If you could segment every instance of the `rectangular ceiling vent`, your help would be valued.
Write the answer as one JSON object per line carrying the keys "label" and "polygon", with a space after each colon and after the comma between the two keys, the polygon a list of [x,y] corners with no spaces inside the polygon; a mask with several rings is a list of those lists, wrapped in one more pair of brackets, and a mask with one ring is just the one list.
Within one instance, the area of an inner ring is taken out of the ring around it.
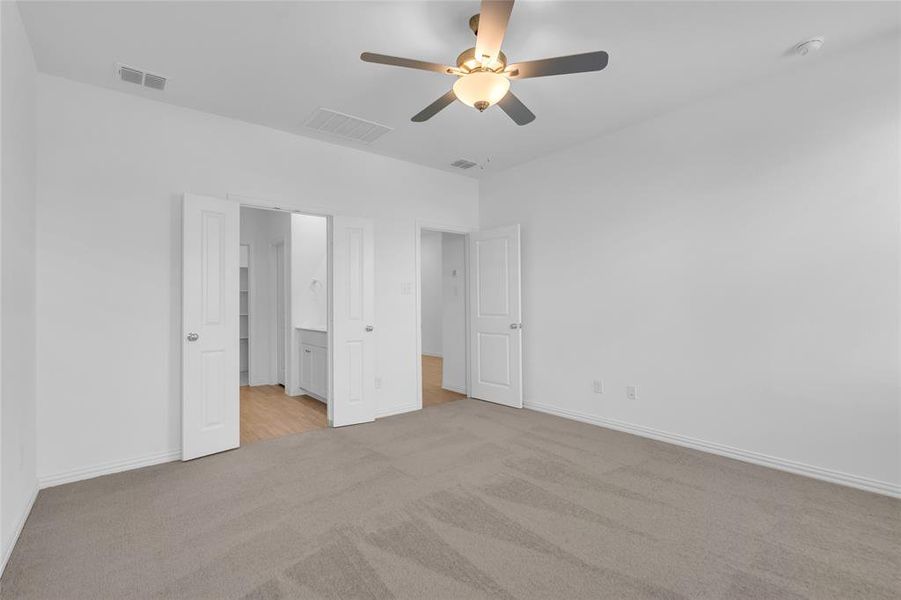
{"label": "rectangular ceiling vent", "polygon": [[116,78],[122,81],[161,91],[165,89],[167,78],[159,75],[152,74],[136,68],[119,63],[116,64]]}
{"label": "rectangular ceiling vent", "polygon": [[318,108],[306,122],[305,126],[320,132],[369,145],[385,134],[393,130],[392,128],[370,121],[328,109]]}
{"label": "rectangular ceiling vent", "polygon": [[464,159],[459,159],[452,163],[451,162],[451,166],[456,168],[463,169],[469,169],[477,165],[477,163]]}

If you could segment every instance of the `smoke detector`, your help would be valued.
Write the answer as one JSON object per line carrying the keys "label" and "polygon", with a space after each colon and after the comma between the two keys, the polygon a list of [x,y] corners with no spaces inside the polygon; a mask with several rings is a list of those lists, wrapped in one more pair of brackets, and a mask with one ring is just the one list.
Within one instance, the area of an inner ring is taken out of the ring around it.
{"label": "smoke detector", "polygon": [[796,45],[794,49],[795,53],[801,56],[805,56],[812,52],[815,52],[821,49],[824,43],[824,39],[821,37],[817,37],[802,42]]}

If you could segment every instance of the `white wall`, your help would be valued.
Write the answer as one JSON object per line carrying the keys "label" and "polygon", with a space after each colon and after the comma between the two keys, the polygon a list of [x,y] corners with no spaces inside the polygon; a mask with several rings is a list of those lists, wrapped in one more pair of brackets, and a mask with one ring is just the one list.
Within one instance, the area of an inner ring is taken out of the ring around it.
{"label": "white wall", "polygon": [[375,221],[376,285],[376,374],[382,381],[376,400],[379,414],[414,408],[417,400],[415,308],[411,285],[415,271],[415,224],[417,220],[471,227],[477,223],[477,183],[471,179],[257,126],[44,75],[38,75],[38,338],[38,472],[45,484],[176,456],[180,441],[180,196],[184,190],[223,197],[230,193],[272,202],[287,208],[370,217]]}
{"label": "white wall", "polygon": [[[768,456],[813,467],[806,472],[901,493],[899,399],[899,45],[896,37],[835,57],[827,50],[800,63],[795,72],[745,87],[488,178],[480,187],[481,227],[523,223],[524,381],[526,403],[601,423],[634,427],[641,431],[736,448],[752,459]],[[627,401],[624,388],[639,384],[639,400]],[[604,380],[605,394],[592,394],[593,379]]]}
{"label": "white wall", "polygon": [[274,244],[281,242],[285,244],[286,260],[290,259],[291,213],[242,207],[240,213],[240,236],[241,244],[250,246],[249,287],[249,325],[250,329],[249,350],[249,385],[277,384],[275,367],[277,356],[277,342],[273,328],[275,315],[276,290]]}
{"label": "white wall", "polygon": [[466,313],[465,236],[451,233],[442,233],[442,342],[443,368],[442,387],[462,393],[466,393]]}
{"label": "white wall", "polygon": [[423,355],[442,357],[443,300],[442,291],[442,232],[422,230],[421,235],[421,254],[420,258],[421,274],[421,322],[422,336],[421,349]]}
{"label": "white wall", "polygon": [[1,572],[27,515],[37,489],[36,470],[36,433],[35,264],[35,65],[30,44],[20,18],[18,5],[12,2],[1,2],[0,7],[2,54],[0,85],[0,212],[0,442],[0,563]]}
{"label": "white wall", "polygon": [[291,317],[294,328],[300,328],[326,331],[328,319],[328,279],[328,226],[326,217],[296,214],[291,214],[291,291],[292,312]]}

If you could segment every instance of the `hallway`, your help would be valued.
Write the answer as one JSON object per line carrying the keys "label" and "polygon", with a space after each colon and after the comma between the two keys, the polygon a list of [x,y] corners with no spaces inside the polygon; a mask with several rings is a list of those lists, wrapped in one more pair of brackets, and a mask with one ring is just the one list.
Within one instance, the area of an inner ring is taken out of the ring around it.
{"label": "hallway", "polygon": [[443,359],[440,357],[422,355],[422,376],[423,398],[422,402],[423,408],[437,405],[461,399],[466,397],[465,395],[442,388],[442,377]]}

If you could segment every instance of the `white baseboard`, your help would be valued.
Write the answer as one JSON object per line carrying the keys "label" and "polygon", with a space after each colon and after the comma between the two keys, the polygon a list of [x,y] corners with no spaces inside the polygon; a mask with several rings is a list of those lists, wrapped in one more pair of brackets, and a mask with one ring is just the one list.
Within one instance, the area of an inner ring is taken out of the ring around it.
{"label": "white baseboard", "polygon": [[0,576],[2,576],[9,559],[17,542],[35,502],[39,489],[37,482],[36,482],[28,500],[25,509],[17,521],[14,527],[14,532],[7,547],[3,549],[2,560],[0,563]]}
{"label": "white baseboard", "polygon": [[466,395],[466,392],[465,386],[458,386],[442,385],[442,389]]}
{"label": "white baseboard", "polygon": [[523,407],[562,417],[661,441],[779,470],[901,499],[901,485],[881,481],[754,452],[664,431],[560,408],[539,402],[526,401]]}
{"label": "white baseboard", "polygon": [[39,477],[38,482],[41,489],[78,481],[89,479],[100,476],[139,468],[179,460],[181,456],[181,450],[174,450],[131,459],[110,462]]}
{"label": "white baseboard", "polygon": [[327,405],[328,403],[327,399],[315,393],[308,391],[303,391],[303,395],[306,395],[319,401]]}
{"label": "white baseboard", "polygon": [[418,404],[408,404],[401,406],[396,406],[388,407],[376,410],[376,418],[381,418],[418,410],[420,408]]}

